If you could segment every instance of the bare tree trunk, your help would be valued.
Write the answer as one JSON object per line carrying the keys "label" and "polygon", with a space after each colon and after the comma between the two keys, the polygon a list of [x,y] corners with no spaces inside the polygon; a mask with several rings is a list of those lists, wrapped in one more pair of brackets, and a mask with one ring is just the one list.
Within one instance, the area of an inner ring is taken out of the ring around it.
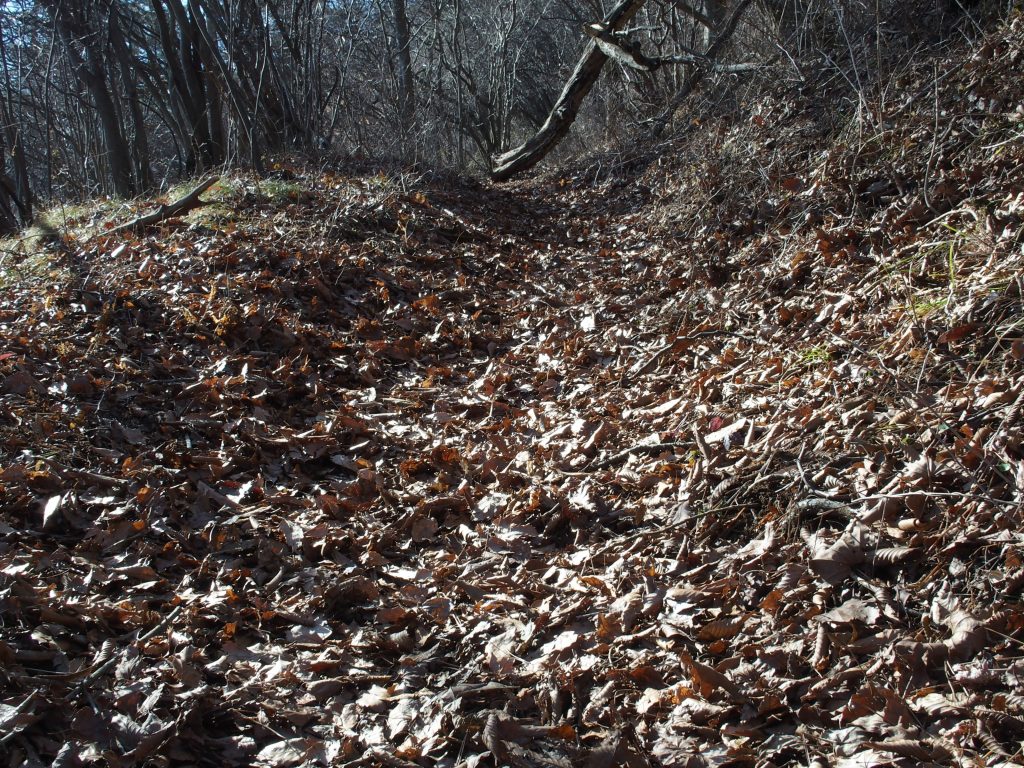
{"label": "bare tree trunk", "polygon": [[122,31],[117,9],[111,4],[109,11],[109,25],[110,43],[118,62],[132,120],[133,136],[132,142],[133,156],[139,190],[147,190],[153,187],[151,168],[151,160],[146,126],[136,80],[135,69],[141,66],[139,62],[133,59]]}
{"label": "bare tree trunk", "polygon": [[[0,122],[3,128],[0,132],[0,182],[3,186],[0,190],[0,232],[10,233],[33,222],[33,199],[24,147],[24,131],[22,115],[15,105],[13,85],[2,34],[0,36],[0,60],[3,64],[5,86],[4,93],[0,95]],[[4,173],[5,139],[10,148],[9,152],[13,162],[14,180],[9,179]]]}
{"label": "bare tree trunk", "polygon": [[[208,0],[188,0],[189,7],[197,29],[202,40],[202,51],[216,69],[227,92],[236,118],[240,127],[253,169],[260,174],[264,173],[261,154],[261,139],[258,128],[259,115],[255,105],[247,96],[240,81],[236,78],[224,57],[213,27],[217,25],[224,27],[226,21],[217,15],[224,10],[220,6],[214,8]],[[225,39],[227,35],[221,35],[221,40]]]}
{"label": "bare tree trunk", "polygon": [[794,0],[760,0],[760,4],[777,25],[778,36],[784,44],[791,44],[797,32],[798,24],[799,4]]}
{"label": "bare tree trunk", "polygon": [[[461,81],[457,81],[456,94],[457,105],[456,128],[456,148],[459,167],[464,167],[466,160],[465,133],[466,135],[464,92]],[[462,9],[461,0],[454,0],[454,16],[451,37],[451,45],[455,62],[456,71],[461,72],[463,66],[461,37],[462,31]]]}
{"label": "bare tree trunk", "polygon": [[[0,235],[8,235],[17,232],[24,223],[24,210],[19,217],[19,211],[22,207],[17,194],[15,183],[6,175],[2,158],[0,161]],[[3,130],[0,134],[0,159],[7,155],[4,139],[7,132]],[[0,101],[0,119],[5,118],[3,106],[4,102]]]}
{"label": "bare tree trunk", "polygon": [[703,25],[702,43],[705,50],[710,47],[726,19],[727,10],[727,4],[725,0],[704,0],[703,7],[703,11],[708,23]]}
{"label": "bare tree trunk", "polygon": [[[596,82],[608,57],[597,44],[595,40],[591,40],[564,87],[549,116],[538,132],[524,144],[495,158],[491,174],[494,180],[505,180],[536,165],[555,147],[568,132],[584,101]],[[603,24],[608,31],[619,31],[640,9],[646,0],[622,0],[604,17]]]}
{"label": "bare tree trunk", "polygon": [[[191,174],[205,165],[205,148],[209,142],[206,118],[201,106],[195,62],[190,62],[193,66],[186,64],[190,55],[194,55],[195,47],[190,41],[185,29],[187,21],[183,10],[176,0],[150,0],[157,24],[157,32],[164,61],[170,94],[168,101],[177,123],[181,125],[185,154],[185,170]],[[164,2],[169,6],[171,14],[165,13]]]}
{"label": "bare tree trunk", "polygon": [[22,225],[26,226],[32,224],[34,219],[34,195],[31,187],[27,161],[24,146],[24,136],[22,128],[18,125],[12,143],[12,152],[15,176],[16,205],[18,206]]}
{"label": "bare tree trunk", "polygon": [[[44,0],[64,44],[65,49],[76,76],[92,97],[102,130],[106,159],[109,165],[114,191],[118,196],[129,197],[135,193],[131,155],[121,122],[104,70],[103,58],[97,47],[95,31],[88,28],[84,15],[85,9],[78,3],[62,3],[57,0]],[[77,45],[82,45],[84,56],[78,50]]]}
{"label": "bare tree trunk", "polygon": [[4,176],[0,175],[0,235],[11,235],[18,231],[20,227],[18,220],[15,214],[15,202],[10,193],[10,187]]}
{"label": "bare tree trunk", "polygon": [[399,110],[403,134],[407,141],[414,128],[416,110],[414,76],[411,54],[411,31],[407,11],[406,0],[393,0],[396,37],[398,49],[397,53],[399,61]]}

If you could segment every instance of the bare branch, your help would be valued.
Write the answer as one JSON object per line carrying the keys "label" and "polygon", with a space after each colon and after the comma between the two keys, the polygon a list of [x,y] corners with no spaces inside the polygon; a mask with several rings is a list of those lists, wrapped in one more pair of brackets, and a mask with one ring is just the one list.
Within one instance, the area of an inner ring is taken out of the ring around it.
{"label": "bare branch", "polygon": [[156,224],[194,209],[209,204],[199,199],[200,195],[218,181],[220,177],[212,177],[201,184],[186,195],[173,203],[162,205],[155,211],[132,220],[111,230],[110,234],[131,230],[139,229]]}
{"label": "bare branch", "polygon": [[[554,148],[566,134],[576,117],[583,102],[596,82],[605,63],[609,57],[598,45],[596,41],[590,41],[544,124],[536,134],[520,147],[498,156],[491,174],[494,180],[506,180],[516,174],[534,166]],[[646,0],[621,0],[607,15],[604,21],[605,28],[611,31],[621,29],[642,7]]]}
{"label": "bare branch", "polygon": [[[710,72],[714,71],[709,67],[696,67],[684,83],[672,101],[667,110],[655,120],[652,134],[656,139],[661,134],[675,112]],[[729,19],[715,39],[710,45],[704,55],[706,60],[713,60],[726,44],[734,33],[744,12],[750,4],[752,0],[740,0]]]}

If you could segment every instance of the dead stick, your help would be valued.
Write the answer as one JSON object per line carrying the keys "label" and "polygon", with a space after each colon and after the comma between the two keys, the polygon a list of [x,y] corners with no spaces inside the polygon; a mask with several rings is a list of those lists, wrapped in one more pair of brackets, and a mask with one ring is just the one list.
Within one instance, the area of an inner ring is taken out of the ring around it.
{"label": "dead stick", "polygon": [[[7,722],[12,722],[19,715],[26,713],[37,700],[37,692],[32,692],[6,717]],[[0,738],[0,746],[4,746],[22,731],[27,725],[21,728],[12,725],[12,729]]]}
{"label": "dead stick", "polygon": [[683,443],[676,441],[670,442],[662,442],[651,444],[641,444],[635,445],[594,464],[588,467],[589,470],[599,470],[606,469],[629,458],[631,455],[640,453],[649,454],[657,454],[674,449],[683,445]]}
{"label": "dead stick", "polygon": [[[110,658],[100,664],[83,680],[76,686],[75,691],[80,691],[98,680],[117,663],[121,660],[121,650],[113,653]],[[185,606],[184,602],[179,604],[156,625],[136,640],[134,644],[141,644],[164,631],[182,611]]]}
{"label": "dead stick", "polygon": [[698,340],[702,338],[725,335],[753,342],[757,340],[752,337],[726,330],[715,329],[697,332],[686,336],[678,337],[656,349],[642,364],[635,365],[628,370],[629,375],[636,376],[646,372],[649,367],[658,361],[661,356],[670,351],[680,343]]}
{"label": "dead stick", "polygon": [[199,200],[199,196],[219,180],[219,177],[212,177],[201,184],[186,195],[173,203],[160,205],[157,210],[116,227],[109,232],[114,234],[124,231],[138,229],[158,223],[209,203]]}

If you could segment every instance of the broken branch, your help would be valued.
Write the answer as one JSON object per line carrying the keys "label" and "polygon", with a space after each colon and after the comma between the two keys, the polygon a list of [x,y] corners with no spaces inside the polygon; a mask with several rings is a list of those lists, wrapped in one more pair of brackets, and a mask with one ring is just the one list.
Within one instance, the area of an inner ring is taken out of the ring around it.
{"label": "broken branch", "polygon": [[120,225],[110,230],[110,234],[147,227],[180,215],[194,209],[209,204],[199,199],[202,194],[218,181],[220,177],[212,177],[201,184],[183,197],[173,203],[161,205],[157,210]]}

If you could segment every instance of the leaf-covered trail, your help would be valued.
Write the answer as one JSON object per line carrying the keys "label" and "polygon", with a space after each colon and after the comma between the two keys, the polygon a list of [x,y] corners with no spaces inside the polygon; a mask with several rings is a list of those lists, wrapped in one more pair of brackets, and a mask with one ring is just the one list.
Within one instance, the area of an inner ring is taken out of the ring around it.
{"label": "leaf-covered trail", "polygon": [[[100,235],[71,239],[48,283],[10,291],[0,304],[0,683],[0,737],[9,765],[826,765],[1017,764],[1024,719],[1021,656],[1024,357],[1020,172],[1024,156],[1013,111],[1023,100],[1021,79],[998,74],[1022,60],[1020,21],[942,85],[955,118],[937,150],[930,112],[906,114],[900,128],[817,157],[807,150],[826,136],[789,93],[760,119],[711,131],[664,170],[656,163],[602,180],[598,170],[504,187],[299,171],[268,183],[240,177],[221,187],[218,205],[134,240]],[[976,89],[995,106],[959,110]]]}

